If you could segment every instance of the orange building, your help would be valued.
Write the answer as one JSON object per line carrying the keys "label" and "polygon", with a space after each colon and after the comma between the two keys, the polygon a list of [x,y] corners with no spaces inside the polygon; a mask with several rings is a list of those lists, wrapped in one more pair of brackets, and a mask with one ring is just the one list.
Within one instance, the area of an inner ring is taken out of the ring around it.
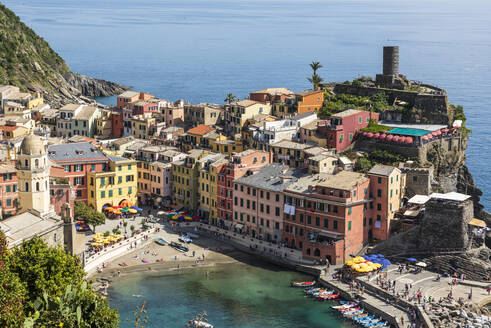
{"label": "orange building", "polygon": [[306,90],[295,94],[296,98],[297,106],[297,111],[299,115],[306,112],[315,112],[319,111],[322,107],[324,99],[324,94],[323,90]]}
{"label": "orange building", "polygon": [[368,224],[365,224],[365,234],[369,241],[373,238],[380,240],[387,240],[390,234],[390,225],[396,211],[398,211],[401,205],[403,185],[403,179],[402,172],[397,168],[386,165],[376,165],[367,173],[370,180],[370,198],[373,200],[370,204],[370,213],[368,220]]}

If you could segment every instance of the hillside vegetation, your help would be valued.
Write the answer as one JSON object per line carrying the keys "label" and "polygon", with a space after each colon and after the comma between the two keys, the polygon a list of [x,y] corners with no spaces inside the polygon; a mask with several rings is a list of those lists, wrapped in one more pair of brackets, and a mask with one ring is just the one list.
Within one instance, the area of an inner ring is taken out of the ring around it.
{"label": "hillside vegetation", "polygon": [[121,92],[127,88],[114,83],[86,77],[72,72],[63,59],[50,47],[48,43],[20,20],[11,10],[0,4],[0,84],[8,84],[18,86],[24,91],[43,92],[48,102],[58,102],[62,103],[75,100],[81,96],[89,97],[108,96]]}

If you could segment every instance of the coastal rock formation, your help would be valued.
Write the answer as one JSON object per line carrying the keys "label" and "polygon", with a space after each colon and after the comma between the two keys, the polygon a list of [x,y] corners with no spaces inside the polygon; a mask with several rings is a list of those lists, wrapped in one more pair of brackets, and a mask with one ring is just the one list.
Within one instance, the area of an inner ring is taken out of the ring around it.
{"label": "coastal rock formation", "polygon": [[49,44],[23,23],[14,13],[4,6],[0,4],[0,84],[7,84],[17,86],[23,91],[40,92],[51,105],[56,106],[70,102],[91,102],[86,97],[108,96],[120,93],[129,88],[114,83],[73,73],[63,59],[51,48]]}

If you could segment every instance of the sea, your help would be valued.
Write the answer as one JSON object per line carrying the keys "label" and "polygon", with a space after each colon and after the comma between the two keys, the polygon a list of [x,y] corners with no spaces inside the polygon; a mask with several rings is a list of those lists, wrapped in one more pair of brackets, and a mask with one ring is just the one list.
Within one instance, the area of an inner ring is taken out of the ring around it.
{"label": "sea", "polygon": [[334,301],[320,302],[304,295],[302,289],[289,287],[290,282],[313,279],[305,275],[262,263],[257,262],[252,265],[243,263],[220,265],[214,267],[155,273],[135,273],[115,280],[108,291],[110,305],[120,311],[120,328],[134,327],[134,310],[144,302],[148,321],[145,328],[182,328],[197,315],[206,312],[207,321],[217,327],[252,328],[272,327],[277,328],[325,328],[352,327],[347,321],[343,321],[331,306],[340,304]]}
{"label": "sea", "polygon": [[[285,87],[298,91],[311,87],[306,79],[311,73],[308,63],[318,60],[323,66],[318,72],[325,81],[346,81],[362,75],[373,76],[382,71],[382,46],[387,45],[400,45],[400,71],[410,79],[427,82],[446,89],[452,103],[464,106],[467,119],[467,127],[473,131],[467,152],[467,163],[478,185],[484,192],[480,202],[488,209],[491,205],[491,171],[488,165],[491,161],[491,57],[491,2],[487,0],[269,0],[61,0],[3,0],[25,23],[46,40],[66,61],[73,71],[90,76],[118,82],[172,101],[182,99],[193,103],[210,102],[222,104],[228,92],[242,99],[251,91],[269,87]],[[109,104],[115,102],[115,97],[99,100]]]}

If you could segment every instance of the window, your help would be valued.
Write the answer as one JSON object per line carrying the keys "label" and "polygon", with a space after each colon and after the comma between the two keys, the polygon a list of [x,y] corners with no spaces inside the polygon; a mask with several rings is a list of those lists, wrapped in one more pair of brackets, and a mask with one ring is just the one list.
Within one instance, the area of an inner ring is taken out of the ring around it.
{"label": "window", "polygon": [[92,176],[90,179],[90,186],[93,186],[94,184],[94,179]]}
{"label": "window", "polygon": [[17,185],[13,185],[13,192],[17,192]]}
{"label": "window", "polygon": [[324,219],[324,227],[327,228],[328,228],[328,219]]}
{"label": "window", "polygon": [[333,229],[336,230],[338,229],[338,221],[333,221]]}
{"label": "window", "polygon": [[381,216],[379,215],[377,215],[377,221],[381,221]]}
{"label": "window", "polygon": [[25,184],[25,191],[28,192],[29,190],[29,185],[27,181]]}
{"label": "window", "polygon": [[377,204],[377,209],[378,211],[382,210],[382,207],[380,203]]}
{"label": "window", "polygon": [[352,207],[349,207],[348,209],[348,213],[349,215],[352,214]]}
{"label": "window", "polygon": [[132,165],[130,163],[128,166],[128,170],[131,170],[132,169]]}
{"label": "window", "polygon": [[377,191],[377,197],[382,197],[382,191],[383,190],[379,189]]}
{"label": "window", "polygon": [[7,206],[10,207],[11,205],[11,199],[7,199]]}
{"label": "window", "polygon": [[362,123],[362,119],[361,115],[358,119],[358,123],[361,124]]}
{"label": "window", "polygon": [[38,182],[36,182],[36,191],[40,191],[40,183]]}
{"label": "window", "polygon": [[105,191],[101,191],[101,198],[105,198]]}
{"label": "window", "polygon": [[366,217],[364,217],[363,220],[363,226],[366,227],[367,221]]}
{"label": "window", "polygon": [[94,191],[91,191],[91,198],[94,198]]}
{"label": "window", "polygon": [[353,134],[351,133],[349,133],[349,139],[350,141],[353,140]]}
{"label": "window", "polygon": [[118,165],[118,171],[122,171],[122,165]]}
{"label": "window", "polygon": [[118,188],[118,195],[122,195],[122,188]]}
{"label": "window", "polygon": [[413,182],[417,182],[418,178],[417,180],[417,176],[413,176]]}
{"label": "window", "polygon": [[338,206],[334,205],[333,207],[333,211],[334,213],[338,213]]}
{"label": "window", "polygon": [[390,193],[390,197],[391,199],[393,195],[393,191],[391,188]]}
{"label": "window", "polygon": [[276,198],[276,202],[279,202],[280,201],[280,197],[279,194],[276,194],[275,198],[276,196],[275,200]]}
{"label": "window", "polygon": [[77,190],[76,194],[78,198],[79,197],[82,197],[82,191],[81,190]]}
{"label": "window", "polygon": [[352,221],[348,221],[348,231],[351,231]]}
{"label": "window", "polygon": [[8,185],[6,187],[6,192],[9,193],[11,192],[11,187],[12,186]]}
{"label": "window", "polygon": [[339,142],[343,142],[344,138],[344,135],[342,134],[340,134],[340,138]]}
{"label": "window", "polygon": [[128,187],[128,194],[132,194],[132,187]]}
{"label": "window", "polygon": [[381,184],[382,183],[382,179],[383,178],[379,177],[378,177],[377,181],[378,179],[378,184]]}
{"label": "window", "polygon": [[276,216],[280,216],[280,208],[279,207],[275,207],[275,214]]}
{"label": "window", "polygon": [[307,216],[307,224],[311,224],[311,216],[309,216],[311,215]]}
{"label": "window", "polygon": [[91,164],[91,171],[94,172],[95,170],[95,164]]}
{"label": "window", "polygon": [[236,197],[234,197],[234,205],[237,206],[238,204],[238,198]]}
{"label": "window", "polygon": [[113,197],[113,190],[109,190],[108,193],[109,197]]}
{"label": "window", "polygon": [[100,179],[100,186],[105,186],[105,178],[103,177],[101,178]]}

